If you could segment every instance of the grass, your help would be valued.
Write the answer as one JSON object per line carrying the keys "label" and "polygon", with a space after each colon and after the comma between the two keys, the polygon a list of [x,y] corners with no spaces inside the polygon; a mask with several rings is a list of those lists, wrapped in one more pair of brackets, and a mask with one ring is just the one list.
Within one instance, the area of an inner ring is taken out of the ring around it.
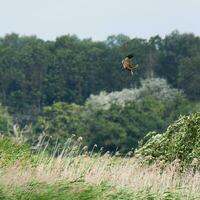
{"label": "grass", "polygon": [[18,142],[11,141],[11,139],[1,136],[0,137],[0,167],[6,167],[12,165],[17,161],[24,162],[22,161],[27,161],[27,160],[30,156],[30,151],[28,145],[24,144],[16,143]]}
{"label": "grass", "polygon": [[120,189],[103,183],[95,186],[81,182],[67,183],[62,182],[60,183],[51,184],[41,183],[30,183],[24,186],[18,187],[12,188],[14,187],[0,187],[0,200],[48,200],[89,200],[104,200],[102,199],[111,200],[146,200],[144,199],[151,200],[180,200],[184,198],[188,200],[194,198],[181,197],[178,193],[166,192],[161,196],[159,196],[148,191],[141,191],[137,193],[131,192],[125,189]]}
{"label": "grass", "polygon": [[[92,199],[101,199],[110,200],[114,199],[153,200],[171,200],[169,199],[177,200],[181,199],[185,200],[200,199],[200,172],[189,169],[181,174],[179,170],[179,163],[176,161],[170,164],[160,163],[150,166],[145,166],[141,165],[140,158],[132,157],[129,154],[122,158],[115,155],[111,156],[108,152],[102,155],[87,152],[87,148],[80,145],[81,139],[76,139],[70,138],[66,143],[65,147],[60,153],[54,152],[51,156],[46,154],[45,145],[39,145],[38,150],[35,154],[31,154],[23,144],[18,144],[9,139],[6,140],[7,149],[13,149],[4,152],[3,159],[8,160],[5,154],[8,154],[10,162],[6,161],[0,168],[0,199],[10,200],[27,199],[33,200],[34,199],[40,200],[53,199],[64,199],[68,200],[83,199],[87,200]],[[0,143],[6,139],[1,138]],[[20,151],[20,145],[23,150]]]}

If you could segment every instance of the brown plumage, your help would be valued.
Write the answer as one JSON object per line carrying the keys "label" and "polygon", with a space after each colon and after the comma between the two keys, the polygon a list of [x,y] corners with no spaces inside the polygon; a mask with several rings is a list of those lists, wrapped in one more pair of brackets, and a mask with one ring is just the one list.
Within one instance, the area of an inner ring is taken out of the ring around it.
{"label": "brown plumage", "polygon": [[134,70],[139,66],[134,64],[133,64],[131,60],[134,56],[133,54],[130,54],[126,56],[122,61],[122,68],[130,72],[132,73],[130,74],[133,74],[133,70]]}

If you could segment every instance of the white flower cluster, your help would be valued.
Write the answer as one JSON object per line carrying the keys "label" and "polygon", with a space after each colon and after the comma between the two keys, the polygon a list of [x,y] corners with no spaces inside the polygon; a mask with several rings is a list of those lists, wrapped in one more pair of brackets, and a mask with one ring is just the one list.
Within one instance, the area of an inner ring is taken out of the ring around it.
{"label": "white flower cluster", "polygon": [[166,80],[165,79],[157,78],[151,78],[153,79],[149,79],[141,80],[141,87],[137,88],[128,89],[124,89],[121,91],[117,91],[109,93],[103,91],[98,95],[91,95],[86,101],[86,105],[89,109],[94,110],[99,110],[103,109],[106,110],[110,108],[113,104],[124,107],[127,102],[131,102],[141,100],[143,97],[148,96],[152,96],[157,99],[160,100],[172,100],[178,97],[179,96],[183,96],[183,95],[182,91],[178,90],[179,89],[172,88],[168,85]]}

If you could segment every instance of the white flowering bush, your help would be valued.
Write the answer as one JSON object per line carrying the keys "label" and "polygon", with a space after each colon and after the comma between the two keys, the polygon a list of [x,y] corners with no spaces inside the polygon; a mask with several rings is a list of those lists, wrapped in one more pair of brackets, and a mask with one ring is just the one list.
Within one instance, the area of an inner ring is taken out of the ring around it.
{"label": "white flowering bush", "polygon": [[141,80],[141,85],[139,88],[125,89],[121,90],[123,91],[117,91],[109,93],[108,93],[104,91],[99,93],[101,94],[97,95],[91,95],[86,101],[86,107],[92,110],[99,110],[103,109],[104,110],[108,110],[113,104],[124,107],[127,102],[129,102],[138,101],[147,96],[151,96],[158,100],[173,100],[181,96],[181,97],[185,96],[181,93],[183,92],[177,89],[173,88],[172,89],[165,79],[157,78],[151,78],[153,79],[149,79]]}

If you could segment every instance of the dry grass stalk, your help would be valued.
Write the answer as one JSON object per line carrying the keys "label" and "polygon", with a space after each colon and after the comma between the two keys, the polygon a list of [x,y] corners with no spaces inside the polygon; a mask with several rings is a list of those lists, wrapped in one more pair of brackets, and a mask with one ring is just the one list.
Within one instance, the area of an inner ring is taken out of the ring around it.
{"label": "dry grass stalk", "polygon": [[157,165],[155,165],[148,167],[141,166],[136,158],[120,158],[105,156],[90,157],[88,156],[80,155],[73,158],[56,158],[48,162],[42,162],[42,158],[36,167],[30,167],[22,168],[19,163],[7,169],[0,176],[0,183],[8,185],[13,184],[22,185],[32,181],[52,183],[59,181],[75,181],[82,179],[88,183],[99,184],[106,181],[116,186],[128,187],[136,191],[148,190],[152,192],[161,193],[168,191],[174,191],[176,190],[182,193],[189,194],[200,194],[200,172],[194,172],[191,170],[181,175],[178,171],[178,165],[170,164],[164,170]]}

